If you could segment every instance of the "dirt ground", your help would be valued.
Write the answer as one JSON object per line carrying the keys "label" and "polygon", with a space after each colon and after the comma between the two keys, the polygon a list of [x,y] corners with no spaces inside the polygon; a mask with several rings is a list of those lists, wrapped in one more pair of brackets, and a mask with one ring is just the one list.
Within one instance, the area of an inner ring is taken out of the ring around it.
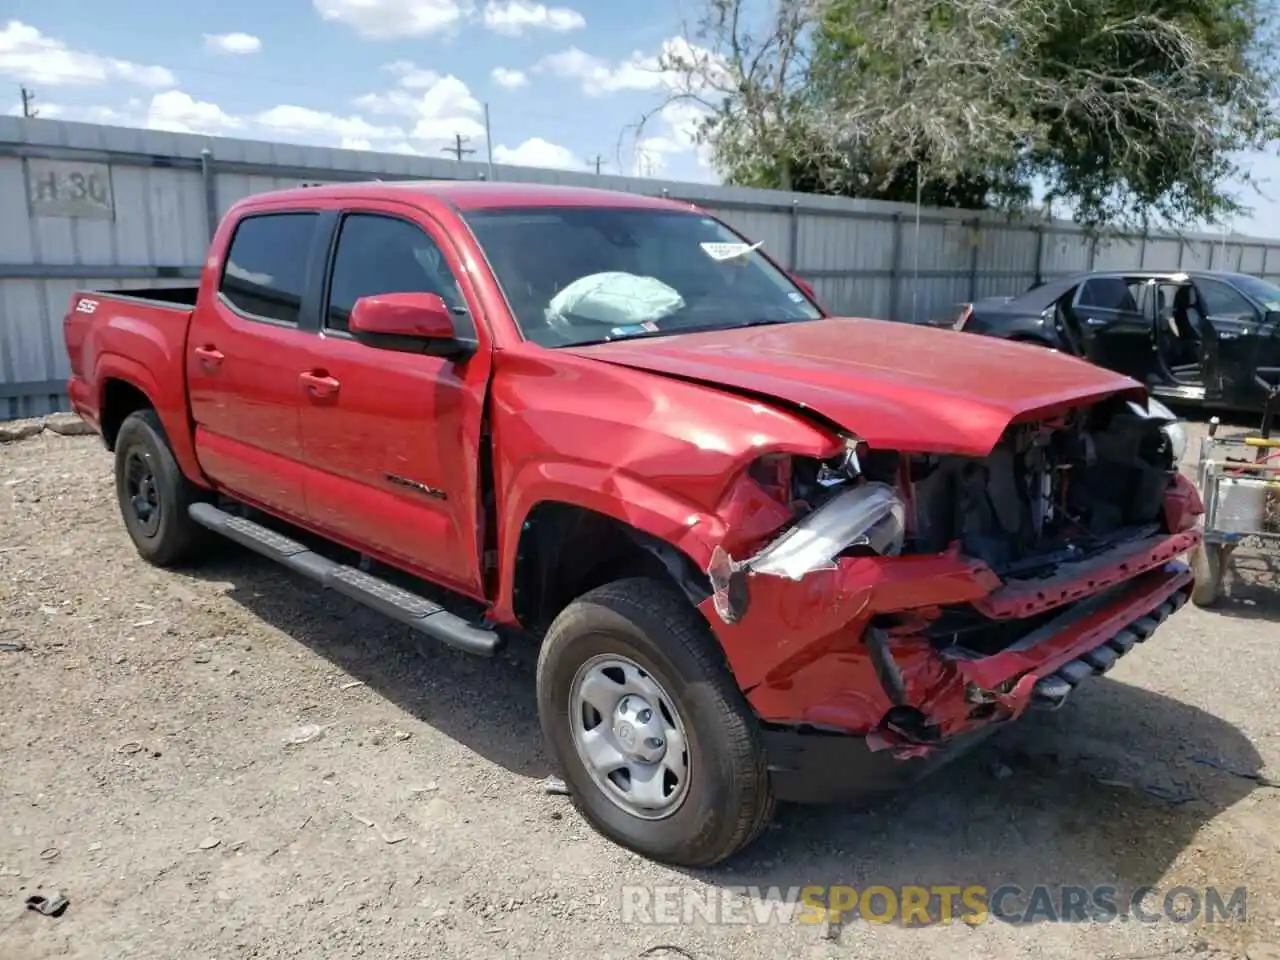
{"label": "dirt ground", "polygon": [[[897,801],[872,811],[787,809],[761,842],[724,869],[690,874],[658,867],[597,838],[563,798],[544,791],[547,766],[536,723],[531,658],[524,653],[486,662],[442,649],[416,653],[400,627],[232,547],[190,573],[160,572],[139,561],[128,543],[114,505],[110,458],[94,438],[44,434],[0,446],[0,905],[0,960],[344,957],[825,958],[1277,957],[1280,940],[1280,791],[1255,778],[1260,771],[1280,779],[1280,584],[1260,558],[1243,557],[1231,601],[1214,614],[1187,607],[1106,676],[1084,686],[1060,713],[1028,717]],[[624,888],[676,885],[696,900],[740,897],[742,886],[1005,885],[1156,886],[1153,910],[1174,886],[1247,888],[1246,919],[1233,921],[910,925],[692,922],[665,926],[623,921]],[[57,919],[23,908],[27,896],[62,892],[71,906]]]}

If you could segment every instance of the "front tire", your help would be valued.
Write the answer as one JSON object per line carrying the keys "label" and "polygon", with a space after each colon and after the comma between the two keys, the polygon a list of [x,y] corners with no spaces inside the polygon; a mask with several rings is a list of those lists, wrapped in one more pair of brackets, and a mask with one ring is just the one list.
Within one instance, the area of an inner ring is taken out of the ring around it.
{"label": "front tire", "polygon": [[115,475],[117,498],[126,529],[140,556],[154,566],[169,567],[190,559],[209,539],[207,532],[190,518],[188,511],[191,504],[203,498],[202,491],[188,480],[177,464],[158,416],[152,408],[132,412],[121,425],[115,443]]}
{"label": "front tire", "polygon": [[625,847],[657,861],[684,867],[707,867],[726,859],[756,838],[772,817],[773,804],[764,752],[756,719],[728,669],[704,620],[680,593],[659,581],[638,578],[618,581],[594,589],[569,605],[553,622],[541,648],[537,670],[538,709],[545,739],[577,809],[598,832]]}

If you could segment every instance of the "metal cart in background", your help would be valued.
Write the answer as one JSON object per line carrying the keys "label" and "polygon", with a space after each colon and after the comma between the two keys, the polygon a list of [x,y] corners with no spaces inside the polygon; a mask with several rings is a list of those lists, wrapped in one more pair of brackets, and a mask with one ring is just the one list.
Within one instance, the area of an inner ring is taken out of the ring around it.
{"label": "metal cart in background", "polygon": [[1203,541],[1191,556],[1195,581],[1191,600],[1199,607],[1211,607],[1220,599],[1225,573],[1234,550],[1246,540],[1266,551],[1280,550],[1280,438],[1272,438],[1273,424],[1280,412],[1280,368],[1258,368],[1256,378],[1266,395],[1260,430],[1219,436],[1219,418],[1211,418],[1208,435],[1201,443],[1196,480],[1204,502]]}

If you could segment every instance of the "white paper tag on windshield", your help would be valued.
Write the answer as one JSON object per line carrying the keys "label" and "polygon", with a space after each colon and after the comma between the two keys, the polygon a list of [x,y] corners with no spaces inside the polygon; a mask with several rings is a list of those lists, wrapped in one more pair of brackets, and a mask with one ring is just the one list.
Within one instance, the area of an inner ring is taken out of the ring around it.
{"label": "white paper tag on windshield", "polygon": [[725,261],[740,257],[762,246],[762,241],[754,244],[714,242],[705,242],[700,244],[701,248],[713,259],[717,261]]}

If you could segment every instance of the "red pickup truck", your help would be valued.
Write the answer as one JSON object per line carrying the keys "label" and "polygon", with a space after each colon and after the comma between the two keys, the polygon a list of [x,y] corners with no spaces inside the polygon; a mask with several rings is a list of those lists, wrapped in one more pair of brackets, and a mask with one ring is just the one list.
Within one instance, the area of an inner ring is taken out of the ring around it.
{"label": "red pickup truck", "polygon": [[369,604],[426,636],[480,656],[525,637],[538,644],[537,701],[543,734],[579,810],[605,836],[671,864],[712,865],[744,846],[766,825],[776,801],[838,801],[901,787],[1032,707],[1057,708],[1086,677],[1105,672],[1186,601],[1193,578],[1180,556],[1198,543],[1199,496],[1175,468],[1180,431],[1131,379],[1048,350],[936,329],[828,316],[809,289],[718,219],[688,204],[619,193],[537,185],[436,182],[335,185],[263,194],[236,203],[216,231],[198,288],[75,293],[65,320],[72,404],[113,450],[123,524],[143,558],[163,567],[197,559],[210,531],[235,540],[327,588]]}

